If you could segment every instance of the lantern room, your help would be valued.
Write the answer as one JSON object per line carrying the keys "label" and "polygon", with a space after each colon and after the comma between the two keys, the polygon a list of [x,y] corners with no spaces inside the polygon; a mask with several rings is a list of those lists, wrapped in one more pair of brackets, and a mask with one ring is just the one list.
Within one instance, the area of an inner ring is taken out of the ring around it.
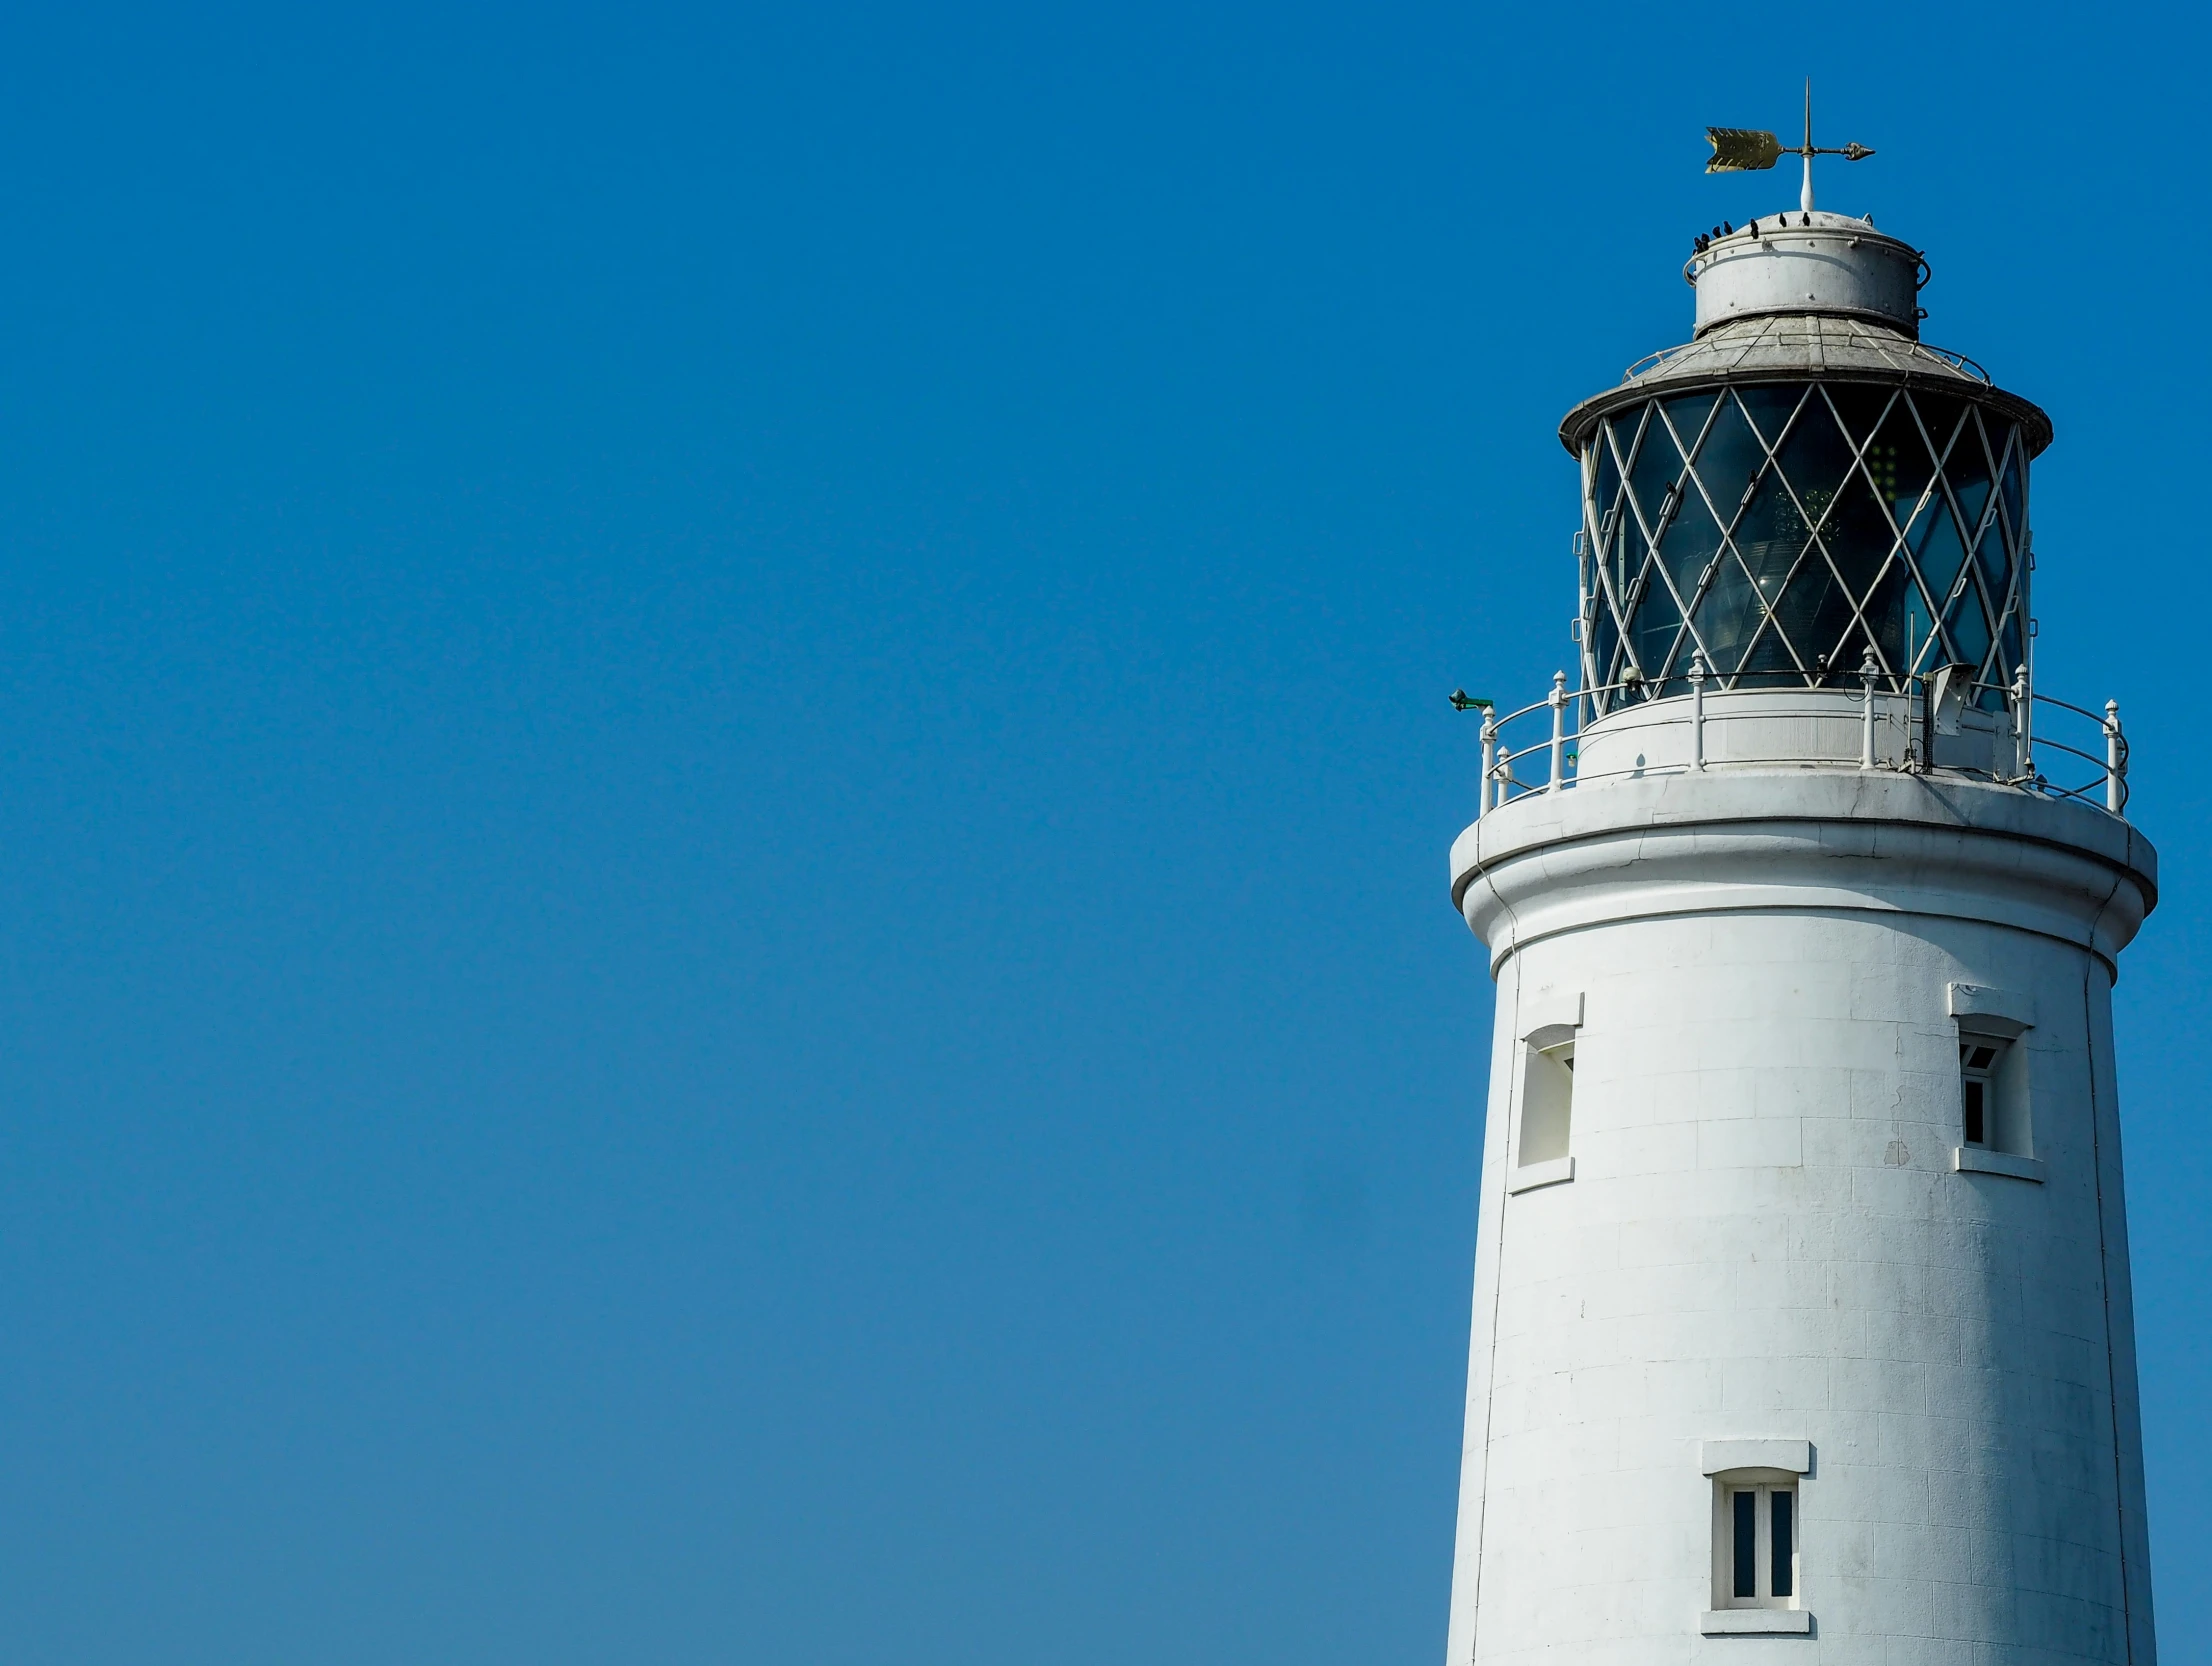
{"label": "lantern room", "polygon": [[1585,682],[1599,711],[1687,691],[1694,666],[1720,690],[1858,687],[1869,665],[1888,691],[1947,668],[1981,708],[1997,710],[2025,660],[2030,614],[2029,463],[2052,439],[2050,420],[2032,403],[1997,388],[1977,364],[1918,340],[1925,259],[1861,218],[1805,210],[1702,239],[1684,274],[1698,294],[1694,340],[1633,365],[1618,386],[1575,407],[1559,431],[1582,470],[1581,621]]}

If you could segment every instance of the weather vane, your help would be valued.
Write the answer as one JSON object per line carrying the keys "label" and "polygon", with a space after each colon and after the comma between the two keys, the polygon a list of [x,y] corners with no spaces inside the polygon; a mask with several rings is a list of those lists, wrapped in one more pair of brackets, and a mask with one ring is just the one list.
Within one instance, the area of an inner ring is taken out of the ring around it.
{"label": "weather vane", "polygon": [[[1713,127],[1705,131],[1713,153],[1704,170],[1709,173],[1768,170],[1774,167],[1785,149],[1775,133],[1768,131]],[[1808,213],[1813,209],[1812,158],[1817,155],[1837,155],[1854,162],[1876,154],[1872,149],[1853,142],[1839,148],[1816,148],[1812,141],[1810,78],[1806,81],[1803,143],[1793,151],[1804,159],[1800,209]]]}

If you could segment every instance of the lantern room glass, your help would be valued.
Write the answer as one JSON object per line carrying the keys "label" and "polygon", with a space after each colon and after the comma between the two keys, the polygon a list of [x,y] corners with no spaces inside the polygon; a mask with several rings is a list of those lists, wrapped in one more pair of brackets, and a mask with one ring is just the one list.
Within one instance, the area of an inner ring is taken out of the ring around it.
{"label": "lantern room glass", "polygon": [[1584,449],[1584,668],[1590,685],[1632,685],[1598,698],[1604,710],[1637,693],[1650,697],[1686,692],[1694,652],[1721,688],[1858,687],[1863,654],[1872,646],[1881,687],[1894,689],[1945,664],[1973,667],[1976,704],[1995,710],[2025,655],[2027,446],[2017,422],[1980,401],[1928,390],[1819,379],[1662,395],[1616,410],[1598,423]]}

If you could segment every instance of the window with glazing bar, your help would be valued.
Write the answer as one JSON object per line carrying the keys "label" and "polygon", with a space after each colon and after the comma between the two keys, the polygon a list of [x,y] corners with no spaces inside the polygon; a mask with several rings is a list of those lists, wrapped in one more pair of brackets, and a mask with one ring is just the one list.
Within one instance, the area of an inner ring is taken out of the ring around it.
{"label": "window with glazing bar", "polygon": [[1797,1595],[1797,1490],[1793,1484],[1750,1483],[1722,1480],[1724,1506],[1719,1515],[1724,1541],[1718,1561],[1722,1575],[1718,1606],[1740,1608],[1787,1608],[1795,1606]]}
{"label": "window with glazing bar", "polygon": [[1960,1044],[1962,1133],[1965,1145],[1986,1149],[1996,1143],[1996,1067],[2005,1045],[2002,1041],[1978,1035],[1966,1035]]}

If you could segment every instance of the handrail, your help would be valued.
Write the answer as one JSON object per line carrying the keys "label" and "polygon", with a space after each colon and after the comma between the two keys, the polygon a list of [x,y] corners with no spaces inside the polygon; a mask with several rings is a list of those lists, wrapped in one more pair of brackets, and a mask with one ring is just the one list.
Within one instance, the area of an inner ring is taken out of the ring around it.
{"label": "handrail", "polygon": [[2078,706],[2053,696],[2037,693],[2032,697],[2037,701],[2071,711],[2101,724],[2105,721],[2104,715],[2086,708]]}
{"label": "handrail", "polygon": [[[1903,344],[1906,358],[1925,355],[1986,386],[1994,386],[1993,378],[1987,370],[1968,355],[1914,339]],[[1694,341],[1672,345],[1645,355],[1632,363],[1622,373],[1621,385],[1625,386],[1635,381],[1638,376],[1697,348],[1701,343]],[[1690,271],[1694,258],[1684,266],[1685,281],[1695,283]]]}
{"label": "handrail", "polygon": [[[1935,762],[1935,724],[1927,709],[1931,686],[1942,687],[1933,675],[1907,676],[1903,690],[1889,692],[1891,710],[1877,712],[1876,681],[1885,679],[1870,657],[1859,673],[1864,690],[1842,690],[1853,704],[1864,703],[1859,769],[1922,773],[1939,769],[1984,777],[2000,785],[2089,803],[2101,787],[2104,810],[2121,817],[2129,796],[2129,745],[2120,725],[2118,702],[2107,702],[2103,714],[2030,689],[2024,666],[2009,685],[1972,680],[1950,686],[2003,695],[2010,736],[2002,745],[2018,764],[2017,773],[2002,773],[1994,751],[1988,768]],[[1705,772],[1708,766],[1705,742],[1707,669],[1702,654],[1694,654],[1687,677],[1690,693],[1651,699],[1652,706],[1682,701],[1687,709],[1678,717],[1692,729],[1687,763],[1585,773],[1581,768],[1578,743],[1596,697],[1652,684],[1639,679],[1569,689],[1565,671],[1554,672],[1551,689],[1543,698],[1499,716],[1492,703],[1454,692],[1452,705],[1484,712],[1477,818],[1517,797],[1569,789],[1581,783],[1619,776]],[[2030,719],[2037,702],[2096,723],[2104,755],[2035,732]],[[2094,766],[2098,774],[2076,787],[2052,782],[2035,767],[2035,756],[2045,748]],[[1505,730],[1519,721],[1546,709],[1553,715],[1547,744],[1533,740],[1516,751],[1505,742]],[[1876,724],[1886,730],[1902,727],[1907,738],[1896,762],[1877,762]],[[1513,767],[1539,748],[1549,751],[1548,769],[1542,781],[1521,781]],[[1845,757],[1827,755],[1760,758],[1758,764],[1846,766]],[[1578,714],[1572,730],[1566,720],[1570,704]],[[1924,743],[1916,747],[1914,736],[1924,731]]]}

